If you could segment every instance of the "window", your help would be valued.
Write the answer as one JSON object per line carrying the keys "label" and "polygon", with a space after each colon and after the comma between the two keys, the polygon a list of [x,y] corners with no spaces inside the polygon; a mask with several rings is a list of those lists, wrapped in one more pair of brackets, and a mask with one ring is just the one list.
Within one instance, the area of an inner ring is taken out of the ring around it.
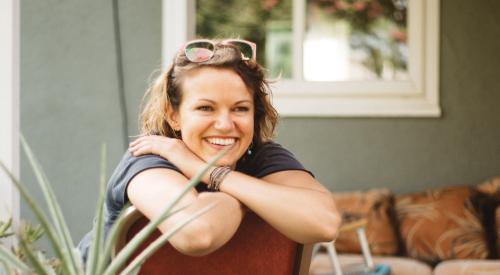
{"label": "window", "polygon": [[273,85],[274,104],[282,116],[334,116],[357,117],[435,117],[440,115],[438,87],[438,45],[439,0],[262,0],[240,1],[202,0],[176,1],[164,1],[163,25],[164,60],[169,61],[183,42],[198,36],[213,37],[239,36],[256,42],[258,46],[258,61],[268,69],[270,79],[280,75],[282,80]]}

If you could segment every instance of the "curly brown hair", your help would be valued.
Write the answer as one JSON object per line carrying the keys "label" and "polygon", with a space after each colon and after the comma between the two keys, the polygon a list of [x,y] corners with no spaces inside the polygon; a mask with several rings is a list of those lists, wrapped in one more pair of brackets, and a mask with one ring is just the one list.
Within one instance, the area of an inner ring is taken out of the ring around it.
{"label": "curly brown hair", "polygon": [[182,99],[181,85],[183,77],[193,70],[204,67],[226,68],[231,69],[239,75],[247,87],[253,94],[255,114],[254,115],[254,131],[253,144],[257,146],[269,140],[274,136],[274,132],[279,117],[277,112],[270,102],[271,93],[268,80],[265,79],[264,70],[259,64],[251,60],[242,60],[241,53],[238,48],[228,44],[221,44],[219,40],[216,44],[216,49],[212,58],[208,61],[197,63],[192,62],[187,59],[184,53],[180,53],[174,58],[173,62],[168,71],[161,73],[147,90],[143,99],[143,108],[139,120],[141,124],[141,134],[146,135],[160,135],[173,138],[180,138],[180,133],[174,130],[167,120],[167,111],[172,107],[171,111],[178,112]]}

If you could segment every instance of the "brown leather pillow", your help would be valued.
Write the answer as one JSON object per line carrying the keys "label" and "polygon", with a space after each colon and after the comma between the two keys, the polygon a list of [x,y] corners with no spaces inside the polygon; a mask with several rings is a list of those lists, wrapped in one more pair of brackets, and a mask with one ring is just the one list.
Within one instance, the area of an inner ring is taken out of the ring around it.
{"label": "brown leather pillow", "polygon": [[422,260],[434,265],[442,260],[453,259],[485,259],[488,255],[487,241],[484,230],[469,199],[473,191],[471,187],[465,186],[456,186],[443,188],[420,193],[396,196],[396,211],[399,222],[400,235],[402,236],[406,252],[410,257]]}
{"label": "brown leather pillow", "polygon": [[[394,215],[393,214],[393,194],[387,189],[374,189],[363,192],[340,192],[332,194],[336,203],[337,207],[342,214],[344,224],[364,218],[368,219],[365,230],[371,252],[376,255],[395,255],[399,250],[399,243],[396,232],[393,226]],[[342,232],[338,237],[335,243],[337,251],[343,253],[361,253],[359,242],[355,231]]]}
{"label": "brown leather pillow", "polygon": [[491,247],[490,248],[490,258],[494,259],[500,257],[500,177],[495,177],[482,183],[477,186],[477,190],[481,193],[476,196],[476,209],[478,210],[484,226],[486,230]]}

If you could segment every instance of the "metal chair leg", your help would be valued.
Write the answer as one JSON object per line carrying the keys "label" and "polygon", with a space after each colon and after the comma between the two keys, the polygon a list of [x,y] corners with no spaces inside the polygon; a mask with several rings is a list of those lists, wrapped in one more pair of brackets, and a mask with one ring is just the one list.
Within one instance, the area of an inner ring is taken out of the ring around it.
{"label": "metal chair leg", "polygon": [[325,245],[327,249],[329,257],[336,275],[343,275],[340,264],[338,256],[335,248],[333,242],[326,242]]}
{"label": "metal chair leg", "polygon": [[370,270],[374,270],[374,265],[373,261],[369,247],[365,232],[363,227],[361,227],[356,229],[357,236],[360,243],[361,248],[365,264]]}

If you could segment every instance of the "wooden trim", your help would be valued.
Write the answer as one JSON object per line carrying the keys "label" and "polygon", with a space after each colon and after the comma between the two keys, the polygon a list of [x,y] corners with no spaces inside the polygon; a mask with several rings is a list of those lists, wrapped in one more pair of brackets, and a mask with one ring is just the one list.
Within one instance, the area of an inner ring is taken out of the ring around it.
{"label": "wooden trim", "polygon": [[[20,53],[20,9],[18,0],[7,0],[5,1],[0,1],[0,45],[0,84],[0,128],[2,132],[0,136],[0,160],[19,180],[19,139],[20,123],[19,118],[20,102],[19,95],[20,83],[19,79]],[[11,183],[10,178],[4,173],[0,171],[0,220],[5,221],[12,217],[14,230],[18,228],[20,212],[20,202],[18,190]],[[9,244],[10,240],[4,243]]]}
{"label": "wooden trim", "polygon": [[308,275],[310,267],[312,255],[313,244],[302,244],[304,245],[299,245],[296,262],[297,264],[294,269],[294,275]]}
{"label": "wooden trim", "polygon": [[112,258],[116,257],[117,253],[123,249],[127,243],[127,233],[129,228],[138,220],[143,216],[134,206],[131,206],[124,210],[125,211],[126,211],[124,215],[123,224],[119,230],[120,230],[116,241],[113,246],[112,253]]}

